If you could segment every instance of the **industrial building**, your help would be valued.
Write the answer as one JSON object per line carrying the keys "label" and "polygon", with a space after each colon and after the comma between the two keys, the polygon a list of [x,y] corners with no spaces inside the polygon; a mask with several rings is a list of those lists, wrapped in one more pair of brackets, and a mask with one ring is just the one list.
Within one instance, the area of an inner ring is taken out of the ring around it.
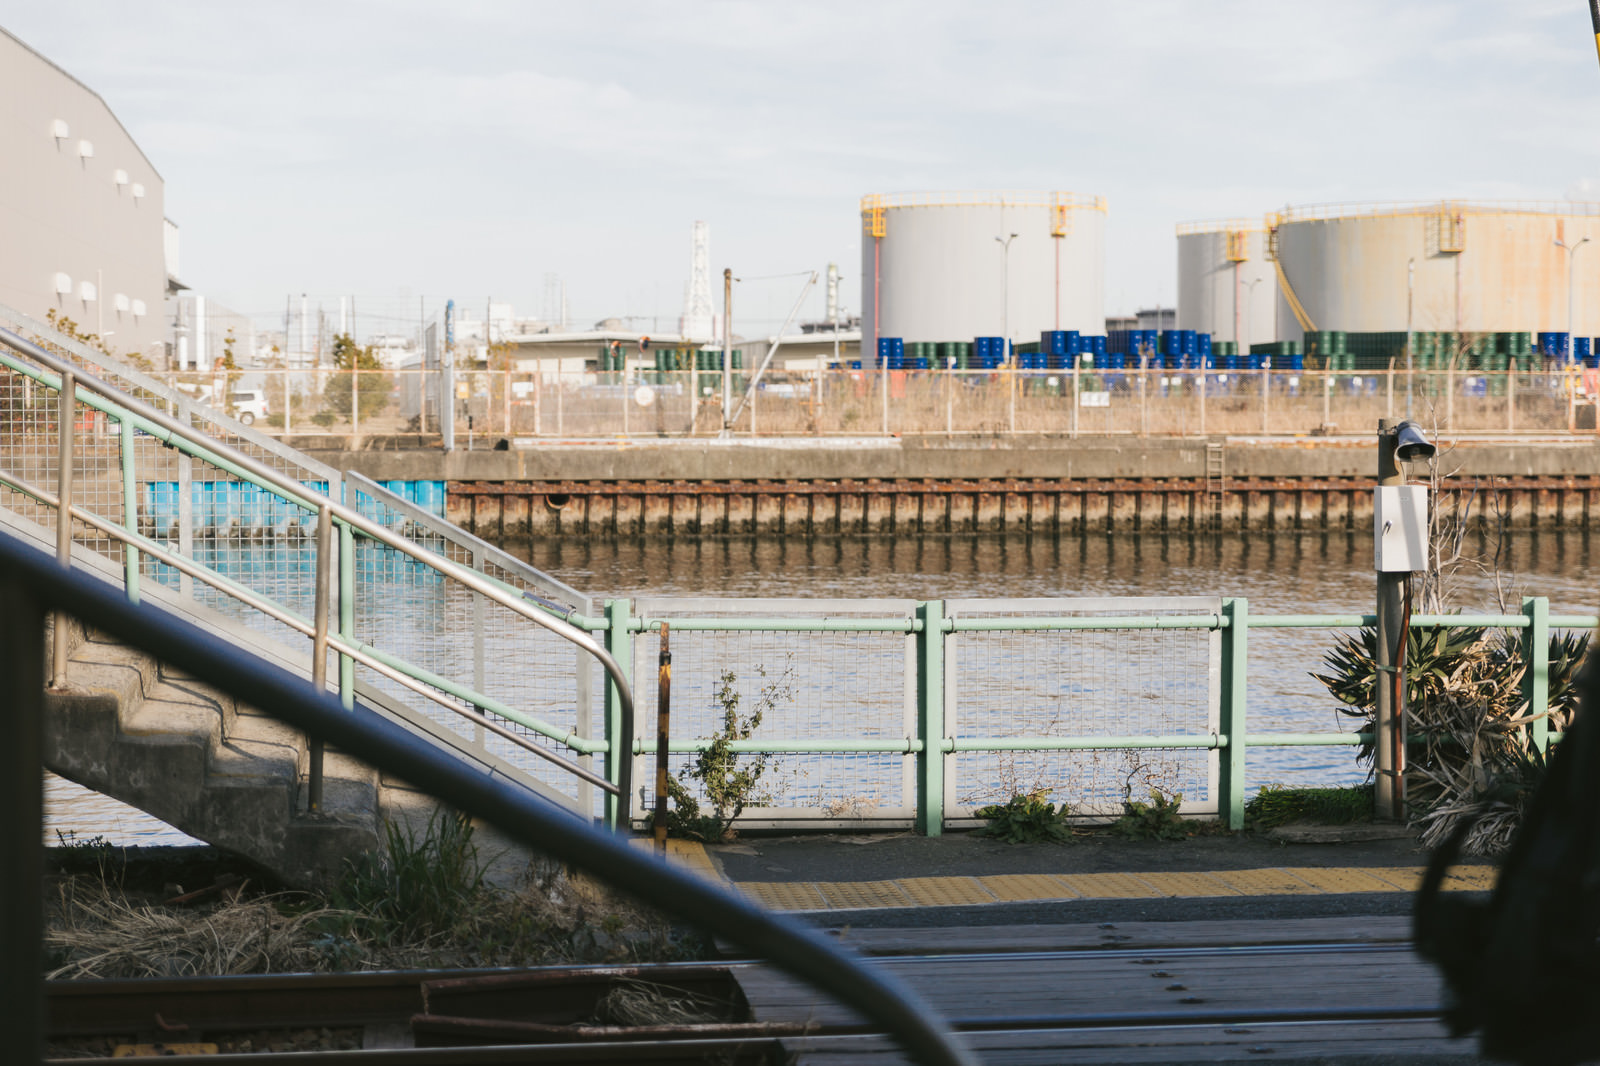
{"label": "industrial building", "polygon": [[0,28],[0,128],[6,148],[6,164],[0,168],[0,304],[42,322],[50,312],[73,320],[82,332],[98,335],[110,351],[159,362],[166,331],[162,304],[176,278],[177,232],[163,217],[163,179],[100,96],[8,32]]}
{"label": "industrial building", "polygon": [[1278,340],[1275,322],[1275,271],[1267,256],[1267,233],[1262,221],[1236,220],[1187,223],[1178,226],[1178,300],[1176,328],[1211,334],[1213,341],[1237,342],[1246,352],[1250,344]]}
{"label": "industrial building", "polygon": [[[1335,330],[1360,333],[1419,331],[1465,334],[1561,331],[1584,337],[1600,333],[1600,308],[1593,297],[1600,272],[1600,204],[1442,201],[1425,203],[1290,207],[1267,217],[1268,247],[1277,275],[1277,329],[1280,339],[1298,339],[1309,331]],[[1570,286],[1572,322],[1568,327]]]}
{"label": "industrial building", "polygon": [[863,224],[861,306],[863,350],[875,352],[879,338],[897,338],[907,343],[969,342],[980,337],[1005,337],[1013,341],[1035,341],[1046,331],[1075,331],[1084,335],[1101,334],[1105,328],[1103,264],[1106,203],[1103,197],[1060,192],[958,192],[865,196],[859,205]]}

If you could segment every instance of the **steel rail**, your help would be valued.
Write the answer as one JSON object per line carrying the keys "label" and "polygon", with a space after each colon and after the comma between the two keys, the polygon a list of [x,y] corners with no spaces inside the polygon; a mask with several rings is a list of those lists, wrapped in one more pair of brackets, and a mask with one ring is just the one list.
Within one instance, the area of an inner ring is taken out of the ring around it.
{"label": "steel rail", "polygon": [[[560,757],[483,714],[447,700],[445,695],[465,700],[585,755],[610,750],[606,742],[592,742],[569,731],[563,732],[542,721],[442,677],[385,654],[369,645],[351,642],[256,594],[253,590],[188,559],[159,543],[75,506],[68,507],[69,516],[149,555],[153,559],[203,582],[301,634],[322,640],[326,647],[346,655],[448,711],[486,729],[602,790],[620,796],[622,787]],[[26,486],[0,469],[0,484],[59,510],[57,497],[47,491]]]}
{"label": "steel rail", "polygon": [[[654,905],[772,959],[779,967],[843,1000],[887,1028],[915,1058],[937,1066],[976,1066],[976,1059],[954,1037],[922,997],[892,975],[865,967],[816,931],[769,913],[739,896],[640,851],[559,811],[528,787],[499,776],[480,773],[359,700],[347,709],[337,697],[154,605],[133,605],[95,576],[61,568],[53,559],[9,534],[0,534],[0,580],[34,597],[41,614],[31,622],[43,629],[43,610],[62,609],[200,679],[231,693],[246,693],[253,706],[403,779],[462,811],[496,825],[519,842],[588,871],[604,881],[640,892]],[[41,714],[42,698],[18,710]]]}
{"label": "steel rail", "polygon": [[[61,375],[53,386],[59,389],[62,377],[75,383],[73,399],[79,388],[97,396],[102,403],[93,405],[120,420],[130,414],[138,421],[165,432],[151,434],[177,448],[174,435],[189,445],[179,449],[206,460],[227,459],[218,465],[236,468],[258,484],[274,489],[287,500],[315,511],[325,503],[331,515],[351,529],[453,579],[589,653],[600,662],[619,694],[623,738],[634,736],[634,702],[629,678],[619,663],[588,632],[550,614],[483,575],[463,567],[396,534],[351,507],[322,495],[308,492],[305,486],[233,447],[208,436],[81,370],[10,330],[0,327],[0,342]],[[612,761],[618,795],[627,796],[631,790],[631,760],[622,756]],[[38,374],[42,384],[50,385],[46,375]]]}

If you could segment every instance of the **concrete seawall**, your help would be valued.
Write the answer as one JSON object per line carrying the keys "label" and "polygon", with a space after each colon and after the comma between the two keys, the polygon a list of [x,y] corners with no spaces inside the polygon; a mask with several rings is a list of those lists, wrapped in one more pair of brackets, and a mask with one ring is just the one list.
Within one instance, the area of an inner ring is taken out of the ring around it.
{"label": "concrete seawall", "polygon": [[[764,535],[806,536],[998,533],[1192,532],[1206,530],[1341,530],[1369,526],[1376,448],[1367,440],[1221,440],[933,441],[869,439],[854,441],[536,443],[498,451],[376,450],[320,452],[318,458],[379,480],[445,479],[448,515],[452,521],[490,539],[529,537]],[[1505,514],[1515,528],[1591,528],[1600,522],[1600,444],[1563,442],[1447,442],[1441,453],[1444,507],[1470,505],[1472,519],[1483,521]]]}

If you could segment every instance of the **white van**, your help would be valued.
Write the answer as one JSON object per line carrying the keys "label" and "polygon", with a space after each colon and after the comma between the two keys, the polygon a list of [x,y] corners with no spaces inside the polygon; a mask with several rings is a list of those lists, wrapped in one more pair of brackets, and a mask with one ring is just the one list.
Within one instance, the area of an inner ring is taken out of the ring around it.
{"label": "white van", "polygon": [[230,413],[246,426],[253,424],[258,418],[263,419],[268,415],[269,409],[265,391],[258,389],[238,389],[228,395],[228,406]]}

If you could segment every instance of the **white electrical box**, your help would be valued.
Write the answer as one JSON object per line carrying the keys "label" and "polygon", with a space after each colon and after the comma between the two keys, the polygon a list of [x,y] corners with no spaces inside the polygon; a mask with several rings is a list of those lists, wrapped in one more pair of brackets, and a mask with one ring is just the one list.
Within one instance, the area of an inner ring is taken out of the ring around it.
{"label": "white electrical box", "polygon": [[1382,572],[1417,572],[1427,569],[1429,544],[1428,529],[1428,488],[1421,485],[1376,487],[1374,503],[1375,570]]}

